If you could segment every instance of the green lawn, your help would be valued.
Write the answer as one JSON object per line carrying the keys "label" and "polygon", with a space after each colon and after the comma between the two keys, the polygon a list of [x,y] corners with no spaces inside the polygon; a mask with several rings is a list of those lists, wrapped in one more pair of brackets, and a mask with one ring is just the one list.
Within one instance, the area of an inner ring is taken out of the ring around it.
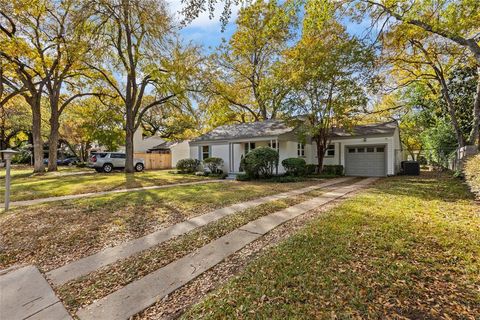
{"label": "green lawn", "polygon": [[480,319],[480,208],[461,181],[445,175],[426,174],[420,177],[398,177],[382,180],[368,190],[350,199],[316,219],[303,230],[249,265],[244,272],[206,298],[183,316],[187,319],[348,319],[359,318],[380,319],[384,318],[405,319]]}
{"label": "green lawn", "polygon": [[[32,175],[31,170],[23,168],[19,169],[14,168],[12,172],[11,201],[27,200],[41,198],[93,192],[105,191],[126,188],[131,188],[187,182],[204,180],[209,178],[191,175],[173,174],[168,173],[168,170],[155,170],[138,173],[127,174],[123,172],[114,172],[109,174],[96,172],[92,169],[84,168],[71,168],[61,167],[59,172]],[[4,181],[5,170],[0,171],[0,202],[4,201]]]}

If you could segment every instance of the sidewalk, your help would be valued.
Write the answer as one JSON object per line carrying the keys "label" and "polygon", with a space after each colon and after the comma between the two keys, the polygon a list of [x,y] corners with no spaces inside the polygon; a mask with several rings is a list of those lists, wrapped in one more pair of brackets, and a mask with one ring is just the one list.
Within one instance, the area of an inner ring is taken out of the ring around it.
{"label": "sidewalk", "polygon": [[71,318],[62,303],[55,294],[45,279],[36,267],[32,266],[27,266],[16,269],[12,268],[0,272],[0,319],[17,320],[22,320],[27,319],[32,320],[36,319],[40,320],[44,319],[53,320],[66,320]]}

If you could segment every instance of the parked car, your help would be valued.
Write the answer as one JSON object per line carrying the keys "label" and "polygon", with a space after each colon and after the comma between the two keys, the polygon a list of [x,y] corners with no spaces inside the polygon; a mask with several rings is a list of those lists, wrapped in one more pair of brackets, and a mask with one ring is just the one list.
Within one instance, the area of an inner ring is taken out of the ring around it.
{"label": "parked car", "polygon": [[[78,158],[76,157],[66,157],[68,158],[61,159],[57,159],[57,165],[64,165],[71,166],[76,164],[80,162]],[[44,164],[48,165],[48,159],[44,159]]]}
{"label": "parked car", "polygon": [[62,159],[58,159],[57,162],[58,165],[64,165],[71,166],[79,163],[80,162],[78,158],[76,157],[67,157],[69,158]]}
{"label": "parked car", "polygon": [[[102,172],[109,173],[116,169],[125,169],[126,155],[125,153],[111,152],[96,152],[91,155],[87,164],[87,167],[94,168],[98,172]],[[145,166],[144,163],[144,159],[134,158],[134,167],[137,172],[143,171]]]}

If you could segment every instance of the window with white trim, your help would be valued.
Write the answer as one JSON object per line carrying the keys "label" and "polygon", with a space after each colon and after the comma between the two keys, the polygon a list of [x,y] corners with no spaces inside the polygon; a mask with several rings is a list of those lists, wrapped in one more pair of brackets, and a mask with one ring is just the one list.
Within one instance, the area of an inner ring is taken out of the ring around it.
{"label": "window with white trim", "polygon": [[274,140],[275,141],[271,141],[268,143],[268,147],[272,148],[273,149],[278,151],[278,142]]}
{"label": "window with white trim", "polygon": [[335,154],[335,145],[333,144],[329,144],[325,152],[325,156],[328,157],[333,157]]}
{"label": "window with white trim", "polygon": [[203,160],[210,157],[210,146],[208,145],[206,145],[201,147],[201,159],[199,160]]}
{"label": "window with white trim", "polygon": [[250,143],[245,143],[244,147],[245,153],[246,154],[252,150],[255,149],[256,145],[254,142],[248,142]]}
{"label": "window with white trim", "polygon": [[301,143],[298,143],[297,146],[297,156],[300,157],[305,157],[305,144]]}

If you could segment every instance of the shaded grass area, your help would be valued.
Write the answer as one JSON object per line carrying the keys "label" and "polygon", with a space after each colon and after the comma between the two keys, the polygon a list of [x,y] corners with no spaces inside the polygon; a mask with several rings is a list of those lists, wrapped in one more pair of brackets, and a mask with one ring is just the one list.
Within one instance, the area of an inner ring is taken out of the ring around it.
{"label": "shaded grass area", "polygon": [[156,190],[148,190],[84,199],[65,201],[15,209],[0,217],[0,236],[2,251],[0,251],[0,268],[22,263],[36,264],[42,271],[47,271],[95,252],[107,246],[115,245],[129,239],[137,238],[161,228],[224,206],[264,196],[307,186],[319,182],[309,182],[280,184],[256,182],[243,183],[237,182],[224,182],[198,185],[176,187]]}
{"label": "shaded grass area", "polygon": [[437,319],[441,318],[476,319],[480,318],[480,209],[462,182],[446,175],[427,174],[420,177],[399,177],[382,180],[369,190],[358,195],[318,218],[301,232],[268,252],[250,265],[244,272],[201,302],[184,315],[184,319],[223,319],[227,318],[246,319],[379,318]]}
{"label": "shaded grass area", "polygon": [[[176,174],[171,174],[166,170],[156,170],[133,173],[116,172],[110,173],[96,173],[93,169],[83,168],[82,171],[87,171],[87,173],[67,175],[65,174],[78,172],[78,169],[72,168],[68,168],[56,173],[49,173],[32,175],[31,171],[25,172],[27,170],[12,170],[13,175],[11,185],[11,201],[18,201],[76,194],[134,188],[204,180],[209,178],[192,175]],[[0,181],[0,202],[4,202],[4,171],[3,169]]]}

